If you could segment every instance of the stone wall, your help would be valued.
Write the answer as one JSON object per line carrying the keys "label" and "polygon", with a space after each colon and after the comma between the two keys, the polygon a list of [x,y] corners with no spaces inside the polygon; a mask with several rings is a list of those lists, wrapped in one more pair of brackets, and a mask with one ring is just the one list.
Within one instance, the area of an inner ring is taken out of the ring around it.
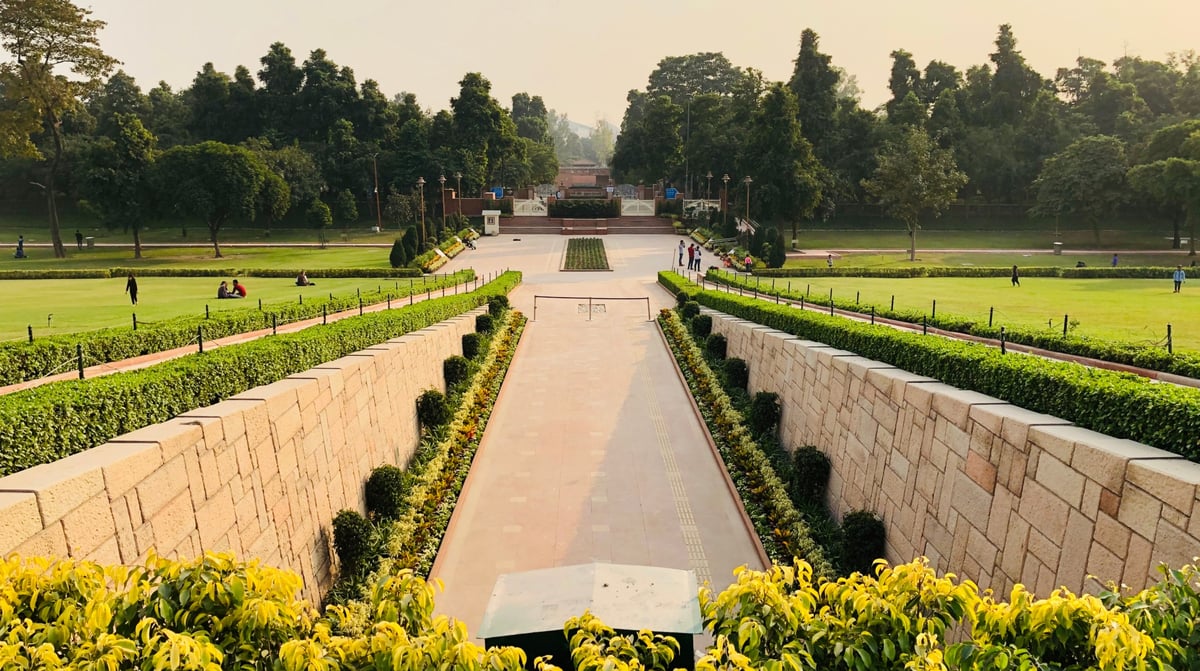
{"label": "stone wall", "polygon": [[162,423],[122,435],[103,445],[59,461],[0,478],[0,557],[15,551],[23,555],[83,558],[108,563],[133,563],[145,557],[152,547],[162,556],[191,557],[205,551],[230,551],[298,572],[304,579],[306,597],[315,600],[331,582],[331,519],[344,507],[364,512],[363,485],[372,468],[384,464],[405,464],[417,445],[416,397],[427,388],[444,389],[442,361],[461,352],[461,335],[474,331],[474,317],[481,309],[389,341]]}
{"label": "stone wall", "polygon": [[1043,596],[1056,586],[1094,590],[1098,585],[1089,575],[1139,588],[1154,580],[1159,561],[1177,566],[1200,554],[1200,465],[1146,445],[1108,436],[974,392],[961,390],[860,356],[705,309],[713,318],[713,331],[727,336],[729,356],[746,359],[750,372],[750,390],[777,392],[783,408],[781,439],[786,446],[815,445],[833,461],[828,501],[837,516],[854,509],[870,509],[886,520],[889,561],[906,561],[924,554],[938,570],[951,571],[1005,594],[1018,581]]}

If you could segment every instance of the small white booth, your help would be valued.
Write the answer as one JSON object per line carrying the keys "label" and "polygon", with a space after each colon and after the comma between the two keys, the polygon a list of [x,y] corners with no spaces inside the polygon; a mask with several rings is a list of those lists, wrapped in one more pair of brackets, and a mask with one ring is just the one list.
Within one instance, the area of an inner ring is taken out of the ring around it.
{"label": "small white booth", "polygon": [[483,210],[482,213],[484,219],[483,232],[484,235],[500,235],[500,228],[499,224],[501,212],[498,210]]}

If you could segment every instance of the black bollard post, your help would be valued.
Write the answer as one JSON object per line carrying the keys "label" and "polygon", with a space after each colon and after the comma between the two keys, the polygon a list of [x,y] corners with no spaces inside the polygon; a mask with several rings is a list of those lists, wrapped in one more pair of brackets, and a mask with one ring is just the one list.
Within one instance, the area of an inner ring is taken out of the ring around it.
{"label": "black bollard post", "polygon": [[303,305],[303,296],[301,293],[299,296],[299,305]]}
{"label": "black bollard post", "polygon": [[390,310],[391,308],[391,294],[389,293],[387,297],[387,309]]}
{"label": "black bollard post", "polygon": [[322,308],[322,323],[323,325],[327,325],[327,310],[325,305],[323,305]]}
{"label": "black bollard post", "polygon": [[936,319],[936,299],[933,299],[932,304],[932,308],[931,317],[932,319]]}
{"label": "black bollard post", "polygon": [[410,302],[410,306],[412,306],[414,302],[414,293],[410,291],[409,296]]}
{"label": "black bollard post", "polygon": [[272,327],[272,331],[273,335],[277,335],[277,318],[275,313],[272,313],[271,317]]}
{"label": "black bollard post", "polygon": [[856,304],[857,306],[860,302],[860,291],[856,291],[855,305]]}
{"label": "black bollard post", "polygon": [[202,354],[204,352],[203,343],[202,326],[198,324],[197,329],[197,334],[198,352]]}
{"label": "black bollard post", "polygon": [[1166,341],[1167,349],[1169,354],[1173,354],[1173,348],[1172,325],[1167,323],[1167,337]]}
{"label": "black bollard post", "polygon": [[361,298],[361,296],[358,300],[359,304],[359,312],[360,316],[362,316],[364,312],[363,311],[363,302]]}
{"label": "black bollard post", "polygon": [[137,322],[136,313],[132,313],[132,328],[135,332],[137,329]]}
{"label": "black bollard post", "polygon": [[1006,338],[1005,327],[1001,326],[1000,329],[1000,346],[1001,354],[1006,354]]}
{"label": "black bollard post", "polygon": [[806,293],[805,291],[806,296],[809,295],[810,295],[811,289],[811,284],[807,284],[806,287]]}
{"label": "black bollard post", "polygon": [[361,299],[361,288],[357,288],[356,291],[356,293],[357,297]]}
{"label": "black bollard post", "polygon": [[994,306],[993,306],[989,308],[989,327],[990,329],[993,325],[994,310]]}
{"label": "black bollard post", "polygon": [[330,291],[329,295],[329,299],[331,302],[334,298],[333,294]]}
{"label": "black bollard post", "polygon": [[803,310],[805,309],[805,297],[801,295],[800,302],[800,309]]}
{"label": "black bollard post", "polygon": [[834,305],[833,290],[831,287],[829,294],[829,299],[830,315],[832,316],[834,313]]}
{"label": "black bollard post", "polygon": [[84,365],[83,361],[82,344],[77,342],[77,363],[79,379],[81,380],[84,379]]}
{"label": "black bollard post", "polygon": [[894,295],[891,296],[890,311],[894,312],[895,308],[894,307],[894,303],[895,299]]}
{"label": "black bollard post", "polygon": [[1068,315],[1065,314],[1063,321],[1063,336],[1066,337],[1068,332]]}
{"label": "black bollard post", "polygon": [[209,306],[207,303],[205,306],[205,318],[208,319],[210,318]]}
{"label": "black bollard post", "polygon": [[34,339],[32,325],[28,325],[28,340],[32,343]]}
{"label": "black bollard post", "polygon": [[870,322],[873,326],[875,323],[875,309],[874,305],[871,306],[870,318]]}
{"label": "black bollard post", "polygon": [[923,314],[922,321],[922,327],[923,335],[927,335],[927,316]]}
{"label": "black bollard post", "polygon": [[262,300],[260,297],[258,300],[258,308],[261,312],[262,308]]}

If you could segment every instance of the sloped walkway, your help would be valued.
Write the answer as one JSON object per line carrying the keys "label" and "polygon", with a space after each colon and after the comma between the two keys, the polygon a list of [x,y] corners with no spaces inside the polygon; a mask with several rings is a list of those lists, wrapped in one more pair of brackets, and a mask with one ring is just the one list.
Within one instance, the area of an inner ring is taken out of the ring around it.
{"label": "sloped walkway", "polygon": [[[504,573],[599,561],[691,569],[719,590],[732,582],[734,568],[742,564],[761,567],[761,555],[654,322],[647,321],[645,302],[605,302],[589,322],[584,301],[538,299],[537,321],[528,325],[431,575],[444,581],[447,591],[437,598],[438,611],[464,621],[472,632],[477,630],[497,576]],[[473,255],[476,268],[488,268],[490,254],[510,250],[505,259],[526,273],[525,282],[512,296],[515,306],[532,317],[533,295],[650,296],[652,314],[671,304],[671,297],[654,283],[656,270],[666,265],[674,236],[609,236],[605,241],[615,273],[557,273],[563,239],[543,237],[519,242],[488,238]]]}

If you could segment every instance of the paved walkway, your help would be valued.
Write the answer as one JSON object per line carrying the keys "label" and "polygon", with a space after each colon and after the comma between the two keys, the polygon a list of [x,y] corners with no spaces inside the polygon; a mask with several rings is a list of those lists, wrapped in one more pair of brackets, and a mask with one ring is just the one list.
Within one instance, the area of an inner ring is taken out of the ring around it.
{"label": "paved walkway", "polygon": [[[655,324],[647,321],[644,301],[604,302],[589,322],[579,300],[538,300],[538,321],[529,323],[431,574],[445,582],[446,592],[438,597],[438,611],[464,621],[471,632],[477,630],[497,576],[504,573],[599,561],[691,569],[719,590],[732,582],[734,568],[744,564],[761,567],[759,552]],[[653,316],[673,301],[656,283],[656,270],[667,266],[676,237],[633,235],[605,237],[613,273],[558,273],[565,237],[487,238],[461,260],[485,272],[498,263],[525,271],[525,283],[512,296],[515,307],[532,316],[533,295],[649,296]]]}

